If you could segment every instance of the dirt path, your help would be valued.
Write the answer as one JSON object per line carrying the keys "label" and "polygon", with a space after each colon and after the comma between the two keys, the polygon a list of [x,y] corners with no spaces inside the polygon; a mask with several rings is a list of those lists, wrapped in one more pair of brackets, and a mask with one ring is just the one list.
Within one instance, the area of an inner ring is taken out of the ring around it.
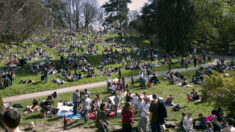
{"label": "dirt path", "polygon": [[[59,94],[75,91],[76,89],[80,89],[81,90],[86,88],[87,89],[94,88],[106,85],[106,82],[104,81],[100,82],[98,82],[87,84],[75,86],[53,90],[44,91],[42,92],[38,92],[26,94],[16,96],[12,96],[3,98],[3,102],[11,102],[23,100],[35,98],[45,96],[49,96],[47,95],[51,94],[56,91]],[[188,69],[183,68],[175,69],[171,70],[174,72],[176,71],[181,72],[185,71],[192,70],[200,68],[199,66],[195,67],[191,66],[193,67],[186,68]],[[216,65],[216,63],[217,59],[216,59],[212,62],[207,64],[203,64],[200,66],[204,67],[208,67],[211,66]],[[167,71],[161,71],[163,72],[158,72],[158,76],[161,75],[166,75],[167,73]],[[233,57],[226,57],[225,59],[227,62],[235,58]],[[135,80],[139,79],[139,76],[135,76],[134,78]],[[132,78],[128,77],[126,79],[127,81],[131,81],[129,80]],[[217,58],[219,57],[215,57]]]}

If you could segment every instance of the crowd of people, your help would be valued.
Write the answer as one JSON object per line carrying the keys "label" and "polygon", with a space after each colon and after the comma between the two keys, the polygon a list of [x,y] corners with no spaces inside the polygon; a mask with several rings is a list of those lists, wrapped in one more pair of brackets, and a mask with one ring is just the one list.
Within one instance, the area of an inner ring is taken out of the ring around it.
{"label": "crowd of people", "polygon": [[[95,119],[95,124],[99,132],[107,132],[109,129],[109,124],[108,117],[118,117],[122,121],[122,132],[131,132],[134,128],[134,120],[137,114],[138,122],[137,131],[144,132],[152,131],[153,132],[161,132],[166,121],[168,108],[172,108],[175,112],[185,107],[174,103],[174,95],[170,95],[164,100],[159,97],[156,94],[148,95],[145,91],[142,95],[137,93],[133,94],[128,91],[135,86],[137,80],[141,89],[149,88],[160,83],[157,71],[155,67],[161,65],[168,65],[168,72],[165,78],[172,85],[176,85],[188,88],[194,85],[202,83],[204,79],[204,75],[211,75],[215,71],[223,73],[228,70],[235,69],[235,65],[233,60],[227,64],[223,58],[219,59],[216,66],[212,66],[208,68],[199,68],[193,75],[191,80],[179,72],[172,72],[172,67],[178,64],[183,68],[188,68],[191,63],[195,67],[211,60],[211,57],[204,54],[200,55],[192,54],[186,57],[181,57],[181,59],[176,59],[180,56],[172,55],[172,56],[160,54],[158,50],[148,47],[139,49],[133,45],[129,48],[125,48],[112,39],[104,41],[99,39],[97,34],[89,36],[82,33],[82,38],[74,40],[75,34],[61,31],[57,31],[48,38],[38,38],[29,41],[34,42],[39,42],[44,41],[43,48],[36,48],[29,52],[29,54],[19,57],[17,53],[12,53],[9,58],[15,60],[8,63],[8,69],[0,72],[0,88],[11,86],[15,77],[15,71],[23,67],[28,61],[35,60],[39,60],[29,64],[29,69],[32,73],[41,74],[41,81],[47,83],[50,75],[57,75],[57,78],[53,78],[53,82],[59,85],[66,83],[77,81],[83,78],[92,78],[98,76],[107,76],[107,91],[113,95],[112,98],[102,99],[99,94],[91,93],[86,89],[83,91],[76,90],[72,95],[72,103],[68,101],[61,101],[64,106],[73,106],[73,115],[82,114],[85,124],[90,119]],[[200,113],[198,119],[192,119],[192,113],[182,113],[182,119],[179,124],[180,131],[189,132],[194,132],[198,130],[204,130],[207,132],[234,132],[234,120],[226,117],[220,107],[218,110],[213,110],[211,115],[205,117]],[[34,98],[31,106],[25,107],[24,114],[40,111],[42,117],[51,117],[58,112],[58,108],[51,108],[57,96],[56,92],[40,102]],[[16,129],[18,132],[18,126],[20,122],[20,115],[15,109],[7,108],[7,110],[3,115],[3,124],[7,130],[11,130]],[[135,79],[133,74],[130,80],[130,87],[126,79],[122,76],[123,69],[128,70],[139,70],[139,80]],[[193,89],[187,96],[187,102],[195,101],[200,102],[204,99],[197,90]],[[97,65],[93,64],[87,56],[94,55],[98,55],[100,50],[98,43],[103,43],[102,50],[102,57]],[[44,48],[55,47],[58,60],[54,60],[53,56]],[[20,80],[19,84],[36,84],[35,80]],[[64,129],[66,129],[70,119],[64,114]],[[110,64],[120,64],[119,67],[105,66]],[[110,77],[113,73],[118,74],[117,78],[113,79]],[[29,44],[26,48],[26,51],[33,45]],[[96,94],[95,98],[91,98],[92,94]],[[148,61],[142,61],[144,59]]]}
{"label": "crowd of people", "polygon": [[[169,65],[169,71],[173,64],[179,64],[183,67],[188,67],[189,63],[194,63],[194,66],[202,64],[206,61],[211,61],[210,57],[204,54],[200,55],[193,54],[187,57],[183,57],[177,61],[178,55],[171,55],[161,54],[158,49],[150,48],[152,47],[137,48],[135,41],[125,40],[132,45],[127,47],[117,40],[111,38],[105,40],[101,38],[99,34],[89,34],[80,32],[80,37],[77,37],[75,32],[64,30],[58,30],[45,37],[35,37],[28,40],[29,44],[26,44],[25,48],[17,50],[17,52],[10,52],[10,54],[2,54],[3,58],[8,58],[1,61],[8,62],[8,67],[10,70],[4,72],[14,73],[15,71],[25,69],[26,68],[27,72],[31,72],[37,74],[41,74],[41,81],[47,83],[50,75],[58,75],[52,79],[53,82],[59,85],[70,82],[77,81],[83,78],[90,78],[98,76],[106,76],[110,74],[117,73],[121,70],[135,70],[139,69],[144,75],[142,79],[142,87],[146,87],[143,82],[150,80],[155,84],[159,82],[155,77],[146,79],[145,74],[150,74],[145,71],[160,65]],[[5,81],[0,81],[3,87],[9,86],[13,83],[10,75],[3,74],[0,78]],[[88,57],[90,55],[98,55],[102,54],[101,58],[98,60],[98,64],[94,64]],[[35,84],[37,80],[23,80],[16,83],[25,84]],[[111,64],[121,64],[121,67],[113,67],[108,65]],[[41,47],[34,47],[32,43],[41,43]],[[51,48],[55,49],[55,53],[52,53],[49,49]],[[27,62],[30,62],[26,67]],[[143,59],[148,61],[142,61]],[[101,42],[102,46],[99,45]],[[157,76],[153,74],[152,76]]]}

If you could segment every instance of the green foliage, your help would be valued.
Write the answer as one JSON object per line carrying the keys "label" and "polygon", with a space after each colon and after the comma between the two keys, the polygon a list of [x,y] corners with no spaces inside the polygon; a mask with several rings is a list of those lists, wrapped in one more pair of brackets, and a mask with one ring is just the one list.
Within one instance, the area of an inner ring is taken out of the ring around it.
{"label": "green foliage", "polygon": [[235,14],[234,9],[235,3],[230,0],[209,0],[211,1],[205,0],[195,0],[194,3],[196,11],[197,19],[197,27],[195,28],[194,39],[197,45],[198,46],[202,47],[215,48],[226,51],[231,48],[235,47],[231,47],[233,42],[235,41],[235,35],[234,31],[235,23]]}
{"label": "green foliage", "polygon": [[204,97],[206,97],[208,101],[214,102],[215,106],[218,107],[223,107],[227,110],[228,110],[231,115],[231,116],[235,117],[235,110],[234,112],[235,106],[235,88],[234,90],[235,84],[235,78],[233,77],[224,77],[224,75],[223,74],[215,73],[214,74],[208,77],[207,75],[206,80],[203,86],[202,92]]}
{"label": "green foliage", "polygon": [[107,17],[105,20],[103,27],[104,26],[116,28],[120,30],[122,30],[123,26],[127,26],[128,18],[128,11],[129,11],[128,7],[128,3],[132,2],[130,1],[132,0],[110,0],[107,2],[102,6],[105,10]]}
{"label": "green foliage", "polygon": [[235,49],[235,4],[234,0],[172,0],[151,0],[150,3],[145,5],[142,9],[142,15],[138,19],[131,22],[130,27],[131,29],[135,29],[140,33],[153,42],[156,46],[161,48],[169,53],[177,51],[175,52],[184,53],[181,51],[186,51],[187,48],[192,47],[224,51],[232,50],[233,52]]}
{"label": "green foliage", "polygon": [[35,30],[37,30],[45,24],[44,19],[45,21],[45,8],[40,1],[36,0],[1,0],[0,3],[0,42],[2,43],[14,45],[18,45],[28,38]]}
{"label": "green foliage", "polygon": [[135,24],[143,24],[144,29],[139,29],[140,32],[147,35],[151,40],[156,42],[158,46],[162,48],[169,53],[175,52],[176,51],[179,53],[184,53],[189,46],[191,42],[192,37],[191,35],[195,26],[195,16],[194,7],[192,2],[187,0],[160,0],[158,1],[154,0],[149,4],[145,5],[142,10],[142,15],[139,19]]}

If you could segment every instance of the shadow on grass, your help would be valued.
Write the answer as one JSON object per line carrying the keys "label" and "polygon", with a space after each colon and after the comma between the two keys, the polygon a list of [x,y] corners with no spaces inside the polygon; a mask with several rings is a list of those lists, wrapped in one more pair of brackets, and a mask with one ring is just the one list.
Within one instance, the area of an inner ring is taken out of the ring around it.
{"label": "shadow on grass", "polygon": [[43,81],[38,81],[34,83],[32,84],[34,85],[43,84]]}
{"label": "shadow on grass", "polygon": [[59,116],[54,117],[56,118],[51,118],[46,121],[50,122],[57,121],[63,118],[59,117]]}
{"label": "shadow on grass", "polygon": [[76,121],[69,123],[67,127],[67,130],[80,127],[81,126],[85,124],[86,123],[81,123],[75,124],[78,122]]}
{"label": "shadow on grass", "polygon": [[27,120],[40,119],[40,118],[39,114],[34,113],[36,114],[29,116],[25,118]]}

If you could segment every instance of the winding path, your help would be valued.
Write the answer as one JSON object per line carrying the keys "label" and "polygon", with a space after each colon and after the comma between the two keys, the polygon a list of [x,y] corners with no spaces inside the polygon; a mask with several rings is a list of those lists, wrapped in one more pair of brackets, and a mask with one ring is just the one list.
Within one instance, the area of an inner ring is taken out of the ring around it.
{"label": "winding path", "polygon": [[[56,91],[58,95],[59,94],[65,93],[69,92],[72,92],[76,90],[76,89],[80,89],[81,90],[86,88],[87,89],[94,88],[106,85],[106,82],[105,81],[99,82],[98,82],[86,84],[83,85],[73,86],[65,88],[58,89],[54,90],[50,90],[46,91],[32,93],[15,96],[12,96],[3,98],[3,102],[11,102],[23,100],[35,98],[45,96],[47,96],[52,93]],[[192,70],[200,68],[199,66],[195,67],[191,66],[193,67],[186,68],[188,69],[183,68],[175,69],[171,70],[174,72],[176,71],[181,72],[185,71]],[[203,67],[207,67],[211,66],[216,65],[216,61],[219,59],[215,59],[213,62],[206,64],[202,64],[201,66]],[[158,76],[161,75],[166,75],[167,71],[160,71],[162,72],[158,72]],[[235,58],[233,57],[225,57],[225,61],[227,62]],[[134,77],[135,80],[139,78],[139,75],[138,75]],[[129,80],[132,78],[128,77],[126,79],[127,81],[131,81]],[[220,58],[217,56],[213,56],[213,58]]]}

